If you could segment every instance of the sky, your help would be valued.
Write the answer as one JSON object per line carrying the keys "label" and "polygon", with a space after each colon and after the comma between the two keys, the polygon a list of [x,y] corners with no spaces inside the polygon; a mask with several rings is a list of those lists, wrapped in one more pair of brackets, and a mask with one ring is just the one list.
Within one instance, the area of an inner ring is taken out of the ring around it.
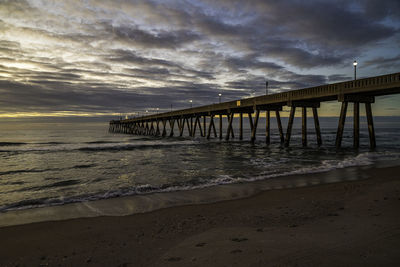
{"label": "sky", "polygon": [[[218,102],[218,94],[222,93],[222,102],[265,94],[265,82],[269,81],[269,93],[275,93],[353,79],[353,61],[357,59],[357,78],[400,72],[400,0],[306,0],[284,0],[280,1],[256,0],[239,1],[229,0],[180,1],[112,0],[80,1],[0,0],[0,117],[61,116],[94,116],[128,114],[134,115],[166,111],[190,107],[189,100],[193,100],[193,106],[207,105]],[[374,105],[374,114],[400,116],[400,96],[391,96],[378,99],[383,105]],[[325,108],[325,115],[333,114],[339,108],[336,103]]]}

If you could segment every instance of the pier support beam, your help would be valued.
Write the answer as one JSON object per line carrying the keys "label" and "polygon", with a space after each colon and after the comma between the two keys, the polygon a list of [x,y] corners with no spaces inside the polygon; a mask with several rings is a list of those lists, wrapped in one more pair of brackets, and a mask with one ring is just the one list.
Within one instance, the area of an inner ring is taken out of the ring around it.
{"label": "pier support beam", "polygon": [[243,140],[243,113],[240,113],[239,128],[239,140]]}
{"label": "pier support beam", "polygon": [[269,145],[270,143],[270,112],[268,109],[266,112],[266,144]]}
{"label": "pier support beam", "polygon": [[306,147],[307,145],[307,111],[306,107],[302,107],[302,143],[303,147]]}
{"label": "pier support beam", "polygon": [[193,116],[191,116],[190,119],[190,136],[193,136]]}
{"label": "pier support beam", "polygon": [[313,114],[315,129],[317,138],[317,142],[318,146],[321,146],[322,144],[322,140],[319,121],[318,115],[317,108],[313,107],[312,110],[313,110]]}
{"label": "pier support beam", "polygon": [[163,126],[162,137],[165,137],[167,133],[166,130],[166,125],[167,121],[164,119],[162,122]]}
{"label": "pier support beam", "polygon": [[201,137],[204,137],[205,136],[203,130],[204,127],[202,127],[201,122],[201,116],[199,116],[198,119],[198,124],[200,132]]}
{"label": "pier support beam", "polygon": [[192,136],[191,128],[190,123],[188,118],[183,119],[187,122],[186,123],[188,130],[189,136]]}
{"label": "pier support beam", "polygon": [[353,144],[354,148],[359,148],[359,118],[360,120],[359,113],[359,102],[354,102],[353,113]]}
{"label": "pier support beam", "polygon": [[211,131],[212,128],[214,132],[214,136],[217,137],[217,134],[214,122],[214,116],[213,113],[210,117],[210,121],[208,130],[207,139],[210,139]]}
{"label": "pier support beam", "polygon": [[207,139],[210,139],[211,131],[211,129],[214,123],[213,121],[214,115],[210,115],[210,120],[208,130]]}
{"label": "pier support beam", "polygon": [[375,133],[374,129],[372,112],[371,107],[371,103],[365,103],[366,114],[367,118],[368,127],[370,144],[370,148],[374,149],[375,147],[376,149],[376,144]]}
{"label": "pier support beam", "polygon": [[223,133],[222,126],[222,114],[220,114],[219,117],[219,139],[222,139],[222,131]]}
{"label": "pier support beam", "polygon": [[252,113],[248,113],[249,122],[250,126],[251,133],[252,133],[254,126],[253,124]]}
{"label": "pier support beam", "polygon": [[290,113],[289,118],[287,129],[285,141],[285,146],[288,147],[290,142],[291,133],[293,124],[294,118],[296,107],[292,105]]}
{"label": "pier support beam", "polygon": [[232,124],[234,116],[234,113],[231,113],[227,115],[228,120],[228,124],[226,138],[224,138],[228,141],[230,137],[231,134],[233,139],[234,137],[234,136]]}
{"label": "pier support beam", "polygon": [[260,110],[257,110],[256,113],[256,115],[254,119],[254,122],[252,130],[251,141],[253,143],[255,142],[256,136],[257,127],[260,113]]}
{"label": "pier support beam", "polygon": [[342,140],[344,128],[346,116],[347,111],[348,103],[349,102],[345,101],[343,103],[342,101],[341,109],[338,126],[336,137],[336,142],[335,144],[338,149],[339,147],[340,149]]}
{"label": "pier support beam", "polygon": [[184,131],[185,119],[183,118],[179,119],[181,120],[180,127],[180,136],[182,136]]}
{"label": "pier support beam", "polygon": [[159,124],[160,121],[158,120],[156,120],[156,136],[160,135],[160,131]]}
{"label": "pier support beam", "polygon": [[197,115],[194,123],[194,127],[192,133],[192,137],[195,137],[197,126],[198,125],[199,127],[200,135],[203,136],[203,132],[200,121],[200,117],[198,116]]}
{"label": "pier support beam", "polygon": [[205,137],[207,133],[206,132],[206,117],[204,114],[203,119],[203,135],[201,136]]}
{"label": "pier support beam", "polygon": [[170,135],[168,136],[173,137],[174,135],[174,129],[175,119],[171,119],[169,120],[170,128]]}
{"label": "pier support beam", "polygon": [[198,117],[196,116],[194,123],[191,137],[195,137],[197,127]]}
{"label": "pier support beam", "polygon": [[155,130],[153,121],[151,121],[150,124],[151,126],[150,127],[149,134],[151,135],[155,135]]}
{"label": "pier support beam", "polygon": [[283,144],[284,144],[285,138],[284,140],[284,135],[282,125],[279,111],[277,110],[275,113],[278,127],[280,138],[280,143]]}

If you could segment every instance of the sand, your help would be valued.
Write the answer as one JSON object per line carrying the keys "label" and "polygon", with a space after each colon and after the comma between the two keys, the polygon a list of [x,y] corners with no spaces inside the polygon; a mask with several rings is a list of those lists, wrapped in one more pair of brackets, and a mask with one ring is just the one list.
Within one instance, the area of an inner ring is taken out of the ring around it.
{"label": "sand", "polygon": [[[206,204],[190,205],[166,208],[150,212],[125,216],[108,216],[35,223],[0,228],[0,266],[208,266],[400,266],[400,167],[387,167],[385,168],[367,168],[357,173],[365,179],[297,188],[264,191],[248,198]],[[317,177],[328,174],[313,174]]]}

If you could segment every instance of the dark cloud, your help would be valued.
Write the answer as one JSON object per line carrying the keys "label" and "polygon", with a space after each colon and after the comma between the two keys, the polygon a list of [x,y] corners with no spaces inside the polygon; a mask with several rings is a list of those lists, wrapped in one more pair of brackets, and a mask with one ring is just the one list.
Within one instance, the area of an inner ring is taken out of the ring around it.
{"label": "dark cloud", "polygon": [[371,66],[377,69],[393,70],[392,71],[394,72],[400,69],[400,55],[396,55],[398,56],[390,57],[380,57],[369,60],[368,60],[362,64],[367,67]]}
{"label": "dark cloud", "polygon": [[224,64],[231,70],[239,71],[255,69],[262,70],[266,72],[274,74],[274,73],[284,71],[284,67],[272,62],[269,62],[261,61],[256,58],[252,55],[239,58],[241,57],[230,57],[226,58]]}
{"label": "dark cloud", "polygon": [[168,31],[160,31],[155,33],[151,33],[147,31],[142,30],[137,27],[133,27],[121,26],[117,27],[109,26],[111,27],[110,31],[116,36],[114,37],[120,41],[132,42],[132,44],[137,45],[144,48],[156,48],[175,49],[180,47],[186,44],[200,39],[199,35],[191,31],[183,30],[166,32]]}
{"label": "dark cloud", "polygon": [[400,2],[396,0],[374,1],[376,0],[361,0],[363,1],[358,1],[363,10],[367,16],[373,18],[377,20],[382,20],[386,18],[387,17],[395,19],[400,19]]}
{"label": "dark cloud", "polygon": [[328,78],[328,82],[331,83],[341,82],[349,80],[353,79],[352,78],[352,77],[345,75],[337,74],[333,74],[335,75],[330,75],[326,78]]}
{"label": "dark cloud", "polygon": [[[114,62],[124,63],[136,66],[141,66],[141,69],[136,68],[128,69],[129,73],[133,73],[140,74],[142,78],[146,77],[150,79],[154,78],[153,74],[168,74],[185,77],[194,78],[215,79],[212,72],[207,71],[203,71],[185,67],[182,65],[175,62],[161,59],[153,58],[148,58],[143,56],[139,56],[136,52],[125,50],[116,50],[111,54],[106,56],[105,59],[109,61]],[[146,74],[146,69],[150,70]]]}
{"label": "dark cloud", "polygon": [[139,55],[134,51],[118,49],[117,50],[113,50],[112,49],[111,54],[105,56],[104,59],[113,62],[127,63],[130,64],[144,66],[154,66],[169,67],[180,66],[174,62],[170,62],[166,60],[153,58],[147,58]]}

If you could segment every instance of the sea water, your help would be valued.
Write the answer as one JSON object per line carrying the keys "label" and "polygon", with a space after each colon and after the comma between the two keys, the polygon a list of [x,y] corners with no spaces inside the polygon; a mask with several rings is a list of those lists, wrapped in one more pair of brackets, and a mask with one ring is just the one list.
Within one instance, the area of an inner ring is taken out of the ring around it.
{"label": "sea water", "polygon": [[[289,148],[281,146],[276,125],[272,117],[271,144],[265,145],[265,118],[260,119],[256,142],[251,145],[249,128],[245,119],[244,141],[238,140],[238,122],[235,117],[235,138],[227,141],[214,138],[207,140],[197,132],[197,137],[189,139],[186,129],[183,137],[163,137],[140,136],[108,133],[108,121],[94,122],[34,122],[28,121],[0,122],[0,212],[23,209],[111,198],[121,196],[186,190],[232,183],[240,183],[268,179],[275,179],[292,174],[302,174],[327,171],[353,166],[370,165],[385,161],[400,160],[400,117],[374,117],[377,146],[375,150],[370,150],[366,121],[362,116],[361,121],[360,142],[361,146],[358,150],[352,149],[352,120],[348,117],[341,149],[334,148],[338,118],[320,118],[323,142],[321,147],[317,146],[312,119],[308,118],[308,147],[302,148],[300,119],[296,119]],[[283,118],[282,124],[287,126],[287,119]],[[224,117],[224,128],[228,123]],[[216,123],[218,133],[218,119]]]}

